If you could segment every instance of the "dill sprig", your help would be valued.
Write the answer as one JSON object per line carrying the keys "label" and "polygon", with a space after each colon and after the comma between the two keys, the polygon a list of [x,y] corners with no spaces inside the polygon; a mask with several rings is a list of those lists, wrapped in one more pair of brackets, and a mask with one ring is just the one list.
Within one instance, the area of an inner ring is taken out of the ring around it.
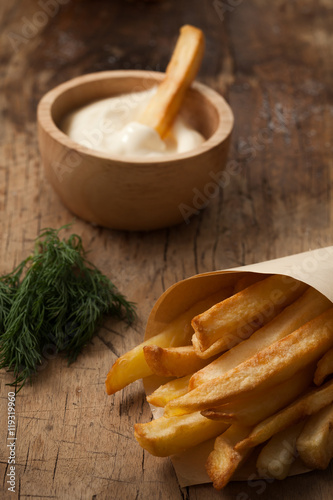
{"label": "dill sprig", "polygon": [[34,253],[23,261],[19,266],[10,273],[0,278],[0,367],[13,371],[15,380],[12,384],[20,387],[38,370],[43,358],[43,349],[51,346],[57,351],[65,352],[69,364],[75,361],[82,348],[91,340],[104,315],[110,315],[131,324],[136,316],[134,304],[127,301],[112,282],[87,260],[81,238],[73,233],[67,240],[59,238],[59,230],[49,228],[44,230],[36,241]]}

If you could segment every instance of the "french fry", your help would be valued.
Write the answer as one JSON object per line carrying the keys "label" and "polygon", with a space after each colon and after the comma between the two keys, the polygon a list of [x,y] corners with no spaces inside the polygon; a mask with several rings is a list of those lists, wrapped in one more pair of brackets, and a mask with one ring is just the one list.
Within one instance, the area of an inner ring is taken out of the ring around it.
{"label": "french fry", "polygon": [[173,339],[175,343],[174,345],[178,343],[182,344],[187,342],[187,334],[179,329],[179,335],[175,335],[176,330],[170,327],[161,333],[144,342],[122,356],[114,363],[108,374],[105,382],[106,386],[106,392],[110,395],[122,389],[129,384],[141,378],[147,377],[153,374],[150,368],[145,361],[143,348],[148,345],[155,344],[153,345],[169,346]]}
{"label": "french fry", "polygon": [[167,418],[163,416],[147,423],[139,424],[135,424],[135,437],[141,446],[154,456],[164,457],[179,453],[186,449],[219,435],[229,426],[221,422],[214,422],[203,417],[199,412],[196,412],[185,416]]}
{"label": "french fry", "polygon": [[236,425],[232,425],[221,435],[216,438],[214,445],[214,449],[209,456],[206,463],[206,469],[209,476],[213,483],[214,488],[220,490],[229,482],[237,468],[243,463],[250,453],[251,449],[247,449],[240,452],[235,450],[235,445],[249,435],[251,428]]}
{"label": "french fry", "polygon": [[257,466],[258,474],[262,477],[272,477],[275,479],[285,479],[289,474],[292,464],[297,459],[296,441],[304,426],[305,422],[303,421],[275,434],[268,442],[261,451],[257,460]]}
{"label": "french fry", "polygon": [[258,328],[269,321],[284,308],[300,296],[308,287],[304,284],[291,278],[279,275],[273,275],[248,287],[244,290],[213,306],[208,310],[193,318],[192,325],[195,332],[193,344],[199,356],[203,356],[205,351],[211,348],[210,355],[229,349],[251,335]]}
{"label": "french fry", "polygon": [[191,374],[207,365],[210,360],[204,360],[197,356],[194,350],[193,346],[186,346],[170,348],[171,347],[164,348],[160,347],[153,345],[155,346],[147,346],[143,347],[145,360],[152,371],[155,375],[169,377],[182,377]]}
{"label": "french fry", "polygon": [[285,479],[288,475],[292,464],[295,460],[297,456],[296,443],[297,439],[302,431],[305,421],[302,421],[278,433],[271,438],[261,451],[257,459],[256,465],[258,472],[261,477],[272,477],[281,480]]}
{"label": "french fry", "polygon": [[[203,351],[201,349],[200,343],[196,335],[193,335],[192,340],[192,344],[194,348],[197,355],[203,359],[209,359],[229,349],[250,337],[255,331],[263,325],[262,318],[259,318],[250,323],[247,324],[241,331],[236,334],[231,334],[226,337],[221,338],[215,342],[209,347]],[[268,321],[274,316],[273,310],[270,316],[266,315],[266,320]]]}
{"label": "french fry", "polygon": [[165,78],[159,86],[156,93],[151,99],[139,120],[142,123],[155,129],[159,134],[162,139],[166,136],[175,118],[179,111],[186,92],[194,79],[200,67],[204,51],[204,37],[203,32],[199,29],[189,25],[186,25],[181,28],[179,37],[171,59],[166,70],[166,74]]}
{"label": "french fry", "polygon": [[165,384],[158,387],[151,395],[147,396],[147,401],[151,404],[158,407],[163,407],[170,401],[187,393],[188,389],[189,382],[191,375],[187,375],[187,376],[171,380]]}
{"label": "french fry", "polygon": [[238,366],[219,377],[200,385],[183,396],[169,402],[164,408],[167,416],[189,413],[193,411],[213,408],[248,394],[255,389],[267,389],[288,379],[299,371],[317,361],[324,352],[333,345],[333,308],[330,308],[319,316],[310,321],[294,332],[273,344]]}
{"label": "french fry", "polygon": [[317,369],[314,376],[314,382],[317,386],[321,385],[327,376],[333,373],[333,348],[329,350],[324,354],[324,355],[319,361],[317,367]]}
{"label": "french fry", "polygon": [[326,407],[322,408],[319,412],[312,415],[308,420],[302,432],[297,440],[296,446],[301,459],[305,465],[311,469],[326,469],[330,461],[333,457],[333,405],[331,404]]}
{"label": "french fry", "polygon": [[133,349],[122,356],[114,363],[107,376],[106,383],[106,392],[110,395],[124,388],[124,387],[138,379],[146,377],[153,374],[146,362],[144,356],[143,347],[150,345],[156,345],[160,347],[167,347],[187,345],[190,344],[190,340],[193,332],[190,323],[193,316],[206,309],[218,300],[229,295],[229,289],[223,289],[196,303],[185,312],[169,324],[167,328],[159,334],[140,344]]}
{"label": "french fry", "polygon": [[314,389],[310,391],[279,412],[260,423],[255,427],[249,437],[237,444],[237,449],[241,450],[258,445],[269,439],[274,435],[292,425],[295,424],[305,417],[316,413],[323,408],[333,402],[333,380],[318,388]]}
{"label": "french fry", "polygon": [[196,372],[191,379],[189,388],[193,389],[199,385],[222,375],[248,359],[265,348],[288,335],[332,306],[331,302],[323,295],[314,289],[310,288],[299,298],[268,323],[257,331],[248,339],[242,342],[223,354],[217,359],[209,364],[204,368]]}
{"label": "french fry", "polygon": [[268,397],[267,391],[261,391],[246,398],[240,399],[230,403],[214,409],[202,411],[202,415],[213,420],[220,420],[231,424],[235,423],[246,426],[253,426],[270,416],[289,404],[308,388],[311,383],[314,371],[314,367],[308,368],[297,373],[291,378],[272,388],[271,389],[272,397]]}

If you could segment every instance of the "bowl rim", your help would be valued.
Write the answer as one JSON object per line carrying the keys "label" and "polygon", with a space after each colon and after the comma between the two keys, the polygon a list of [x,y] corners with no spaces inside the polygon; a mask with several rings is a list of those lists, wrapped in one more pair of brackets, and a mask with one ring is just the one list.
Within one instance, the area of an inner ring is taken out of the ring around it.
{"label": "bowl rim", "polygon": [[52,107],[55,101],[64,93],[71,89],[91,82],[113,78],[119,78],[129,77],[154,79],[159,83],[165,76],[164,72],[145,70],[129,70],[112,70],[90,73],[78,76],[64,82],[51,89],[40,99],[37,109],[37,121],[39,126],[56,141],[63,146],[93,159],[115,161],[125,164],[137,164],[142,165],[161,164],[165,165],[176,160],[184,160],[199,156],[216,147],[227,139],[230,135],[232,131],[234,123],[234,115],[229,105],[223,97],[216,91],[201,82],[194,81],[190,88],[202,94],[216,108],[219,118],[222,115],[227,116],[225,122],[220,119],[217,127],[213,134],[199,146],[189,151],[182,153],[175,153],[164,156],[149,157],[145,156],[139,157],[111,154],[89,148],[80,144],[73,140],[58,127],[53,120]]}

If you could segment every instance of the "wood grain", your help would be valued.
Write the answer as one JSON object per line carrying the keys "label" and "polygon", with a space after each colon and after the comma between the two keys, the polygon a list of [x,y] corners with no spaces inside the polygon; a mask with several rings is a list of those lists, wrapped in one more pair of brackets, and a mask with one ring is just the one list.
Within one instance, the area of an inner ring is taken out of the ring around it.
{"label": "wood grain", "polygon": [[221,493],[206,485],[180,489],[169,461],[152,457],[140,449],[133,437],[133,424],[150,420],[151,416],[140,381],[113,397],[107,397],[104,390],[104,379],[111,364],[117,357],[142,339],[148,314],[158,296],[173,282],[197,273],[255,262],[332,244],[332,146],[333,142],[332,93],[333,83],[332,4],[327,0],[305,0],[266,2],[260,0],[236,1],[160,0],[155,2],[88,0],[53,1],[54,11],[45,15],[44,2],[12,0],[0,3],[0,102],[2,122],[0,136],[0,273],[6,273],[27,254],[39,230],[45,226],[57,227],[72,220],[72,216],[63,206],[44,177],[37,145],[36,124],[36,106],[42,95],[57,84],[84,73],[113,69],[142,69],[165,70],[181,24],[190,23],[202,29],[206,36],[206,54],[198,79],[222,93],[232,106],[235,116],[235,126],[229,160],[237,163],[237,174],[230,175],[222,193],[212,199],[208,208],[188,224],[149,233],[126,233],[97,228],[76,219],[73,229],[81,235],[92,260],[138,305],[139,322],[129,330],[109,320],[75,364],[68,368],[61,355],[49,361],[36,379],[17,395],[17,489],[16,494],[6,491],[7,456],[6,442],[7,394],[11,375],[0,371],[0,450],[1,498],[109,499],[224,499],[316,500],[331,498],[333,490],[332,468],[269,484],[265,482],[232,483]]}

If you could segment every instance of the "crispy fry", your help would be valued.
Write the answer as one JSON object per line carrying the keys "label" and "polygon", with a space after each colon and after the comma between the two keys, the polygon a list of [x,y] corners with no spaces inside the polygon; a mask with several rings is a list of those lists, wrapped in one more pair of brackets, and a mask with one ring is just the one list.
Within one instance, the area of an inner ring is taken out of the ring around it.
{"label": "crispy fry", "polygon": [[284,310],[267,324],[261,328],[248,339],[244,341],[225,353],[216,360],[194,374],[190,382],[190,390],[203,383],[222,375],[248,359],[265,348],[277,341],[285,337],[332,306],[331,302],[323,295],[314,289],[310,288],[298,299]]}
{"label": "crispy fry", "polygon": [[162,347],[182,346],[190,344],[190,340],[193,332],[190,323],[193,316],[206,309],[219,300],[218,297],[226,297],[229,293],[229,289],[223,289],[196,303],[185,312],[169,324],[167,328],[162,332],[137,346],[133,349],[122,356],[114,363],[107,376],[106,382],[106,390],[108,394],[112,394],[122,389],[127,385],[136,380],[142,378],[152,375],[152,372],[145,360],[143,350],[143,346],[154,345]]}
{"label": "crispy fry", "polygon": [[193,318],[192,325],[195,332],[194,344],[198,355],[203,355],[204,351],[216,344],[215,349],[210,354],[229,349],[251,335],[258,328],[269,321],[284,308],[300,296],[308,287],[304,284],[286,276],[274,275],[250,286],[244,290],[213,306],[208,310]]}
{"label": "crispy fry", "polygon": [[249,447],[253,447],[267,440],[277,433],[298,422],[303,418],[307,416],[312,415],[333,402],[333,380],[318,388],[310,391],[303,396],[299,398],[287,407],[257,425],[253,430],[249,437],[244,440],[237,445],[237,449],[241,450]]}
{"label": "crispy fry", "polygon": [[187,342],[187,335],[182,332],[182,335],[175,335],[175,330],[168,328],[168,329],[137,346],[133,349],[122,356],[116,361],[110,370],[105,381],[107,394],[111,395],[138,379],[152,375],[153,373],[145,361],[143,347],[152,344],[165,346],[170,345],[172,339],[177,342],[178,340],[180,344]]}
{"label": "crispy fry", "polygon": [[333,457],[333,404],[331,404],[311,416],[308,420],[304,428],[297,441],[296,446],[300,456],[305,465],[311,469],[326,469],[330,461]]}
{"label": "crispy fry", "polygon": [[188,391],[188,386],[191,375],[187,375],[187,376],[175,379],[170,381],[163,385],[158,387],[150,396],[147,396],[147,401],[154,406],[163,407],[170,401],[187,393]]}
{"label": "crispy fry", "polygon": [[292,464],[295,460],[297,456],[296,443],[297,439],[302,431],[305,421],[302,421],[278,433],[271,438],[261,451],[258,457],[256,464],[258,472],[261,477],[272,477],[281,480],[285,479],[288,475]]}
{"label": "crispy fry", "polygon": [[135,437],[141,446],[155,456],[164,457],[179,453],[186,449],[212,438],[220,434],[225,431],[228,425],[220,422],[214,422],[203,417],[199,412],[197,412],[184,416],[167,418],[163,416],[155,420],[142,424],[135,424]]}
{"label": "crispy fry", "polygon": [[203,32],[199,29],[189,25],[186,25],[181,28],[179,37],[171,59],[166,70],[166,74],[165,78],[159,86],[157,91],[139,119],[140,122],[155,129],[163,139],[165,137],[182,104],[186,91],[194,80],[200,66],[204,52],[204,37]]}
{"label": "crispy fry", "polygon": [[319,361],[317,367],[317,369],[314,376],[314,382],[317,386],[321,385],[327,376],[333,373],[333,348],[329,350],[324,354],[324,355]]}
{"label": "crispy fry", "polygon": [[145,360],[152,371],[155,375],[169,377],[182,377],[191,374],[207,365],[210,360],[204,360],[198,357],[195,352],[193,346],[186,346],[170,348],[163,348],[153,345],[155,346],[147,346],[143,347]]}
{"label": "crispy fry", "polygon": [[289,379],[276,386],[271,389],[271,396],[268,397],[267,391],[261,391],[246,398],[240,399],[230,403],[214,409],[202,411],[202,415],[213,420],[221,420],[230,424],[235,423],[246,426],[253,426],[265,419],[289,404],[309,387],[313,377],[314,367],[308,368],[299,372]]}
{"label": "crispy fry", "polygon": [[214,445],[214,449],[209,456],[206,463],[206,469],[209,476],[212,481],[215,488],[219,490],[223,488],[229,482],[237,468],[241,465],[248,456],[251,450],[249,449],[239,452],[234,449],[235,445],[249,435],[251,428],[236,425],[232,425],[221,435],[216,438]]}
{"label": "crispy fry", "polygon": [[250,393],[254,389],[267,389],[290,378],[299,371],[315,362],[329,348],[333,345],[333,307],[322,314],[286,337],[274,343],[251,358],[225,374],[212,380],[200,385],[185,395],[168,403],[165,408],[166,416],[177,415],[216,407]]}

